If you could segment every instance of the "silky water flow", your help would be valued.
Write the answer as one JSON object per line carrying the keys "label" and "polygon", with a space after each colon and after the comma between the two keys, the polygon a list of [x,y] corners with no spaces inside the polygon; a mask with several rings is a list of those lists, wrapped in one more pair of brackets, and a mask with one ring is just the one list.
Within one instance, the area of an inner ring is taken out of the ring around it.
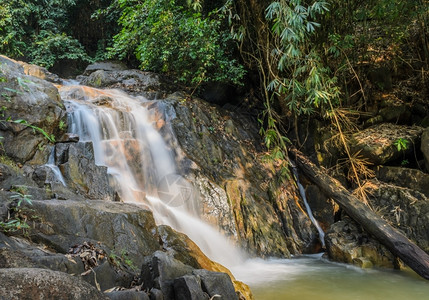
{"label": "silky water flow", "polygon": [[[328,262],[319,255],[305,256],[294,259],[246,259],[246,255],[232,244],[213,227],[200,219],[197,212],[198,198],[191,184],[180,175],[176,167],[174,149],[169,149],[157,127],[157,113],[148,108],[151,102],[142,97],[133,97],[117,90],[102,90],[76,85],[60,87],[60,93],[66,104],[70,120],[70,131],[79,135],[81,141],[92,141],[96,164],[107,166],[115,187],[122,201],[148,207],[153,212],[156,223],[168,225],[180,232],[187,234],[209,258],[222,264],[231,270],[237,279],[249,284],[258,300],[295,299],[377,299],[381,300],[410,299],[429,299],[429,284],[411,275],[391,271],[363,270],[347,265]],[[323,243],[323,231],[318,232]],[[51,168],[55,168],[50,161]]]}

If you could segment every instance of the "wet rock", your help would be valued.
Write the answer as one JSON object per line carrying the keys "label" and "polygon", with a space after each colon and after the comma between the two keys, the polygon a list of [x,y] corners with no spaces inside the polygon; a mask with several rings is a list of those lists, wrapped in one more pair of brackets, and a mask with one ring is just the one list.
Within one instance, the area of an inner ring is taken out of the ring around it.
{"label": "wet rock", "polygon": [[88,65],[85,70],[83,76],[87,76],[94,72],[99,70],[108,71],[122,71],[127,69],[127,66],[123,63],[119,61],[105,61],[101,62],[98,62]]}
{"label": "wet rock", "polygon": [[91,142],[79,142],[77,143],[60,143],[56,145],[56,163],[61,171],[68,186],[88,198],[93,199],[102,199],[112,201],[114,200],[114,192],[112,187],[110,186],[109,177],[107,173],[107,167],[103,166],[99,166],[95,164],[94,153],[93,147]]}
{"label": "wet rock", "polygon": [[378,213],[385,219],[389,221],[392,225],[405,234],[408,238],[416,243],[421,248],[429,254],[429,199],[422,193],[416,190],[392,185],[376,181],[372,181],[368,188],[369,199],[371,204]]}
{"label": "wet rock", "polygon": [[168,91],[171,89],[171,85],[163,79],[157,74],[149,72],[145,72],[138,70],[106,70],[109,68],[100,68],[86,76],[79,77],[82,84],[94,87],[98,87],[119,88],[126,91],[131,94],[136,95],[142,95],[149,99],[161,98]]}
{"label": "wet rock", "polygon": [[78,135],[71,133],[65,133],[58,142],[63,143],[72,143],[79,142],[80,137]]}
{"label": "wet rock", "polygon": [[207,299],[204,295],[203,291],[211,297],[218,295],[225,299],[238,299],[233,284],[229,275],[225,273],[209,271],[202,269],[194,269],[184,264],[161,251],[157,251],[153,255],[145,257],[142,268],[141,277],[144,289],[150,289],[155,288],[161,290],[165,300],[172,299]]}
{"label": "wet rock", "polygon": [[122,291],[117,291],[106,293],[105,294],[109,299],[114,300],[148,300],[150,299],[148,295],[144,292],[140,291],[131,291],[126,290]]}
{"label": "wet rock", "polygon": [[184,264],[161,251],[157,251],[150,256],[145,257],[142,267],[141,278],[143,284],[143,288],[148,289],[156,288],[162,291],[165,300],[174,299],[174,288],[173,283],[176,278],[192,273],[193,268]]}
{"label": "wet rock", "polygon": [[193,274],[197,276],[201,279],[203,290],[211,297],[215,297],[215,295],[221,296],[221,299],[229,299],[233,300],[238,298],[235,292],[234,287],[229,276],[224,273],[212,272],[205,270],[194,270]]}
{"label": "wet rock", "polygon": [[429,176],[428,174],[416,169],[406,168],[402,167],[382,166],[377,169],[376,173],[376,177],[381,181],[395,185],[407,188],[423,193],[427,197],[429,197]]}
{"label": "wet rock", "polygon": [[261,140],[257,130],[247,118],[221,109],[198,99],[186,100],[183,94],[175,93],[163,101],[168,121],[170,122],[176,139],[170,139],[177,153],[179,168],[196,186],[201,196],[201,201],[198,209],[205,220],[219,227],[224,233],[233,237],[245,248],[258,255],[277,256],[288,256],[292,253],[299,253],[317,237],[308,218],[298,206],[299,199],[294,197],[296,193],[293,183],[277,184],[279,170],[274,164],[262,159]]}
{"label": "wet rock", "polygon": [[109,299],[100,292],[94,287],[79,279],[70,275],[60,272],[42,269],[30,268],[11,268],[7,269],[0,269],[0,282],[3,282],[0,286],[0,298],[13,300],[16,299],[63,299],[84,300],[91,299],[96,300],[100,299],[104,300]]}
{"label": "wet rock", "polygon": [[[54,170],[54,166],[43,165],[35,168],[33,173],[31,174],[31,178],[35,181],[40,189],[43,189],[48,197],[43,199],[52,199],[52,198],[64,200],[71,199],[77,200],[80,199],[84,200],[84,197],[77,194],[71,189],[67,187],[63,177],[59,169]],[[43,198],[37,198],[33,197],[33,199],[38,200]]]}
{"label": "wet rock", "polygon": [[[418,143],[424,128],[413,126],[414,127],[389,124],[382,124],[370,127],[353,135],[353,139],[350,146],[354,153],[358,153],[360,157],[375,165],[381,165],[397,159],[404,158],[410,153],[412,153],[414,148]],[[406,147],[402,147],[402,149],[398,149],[397,143],[399,139],[406,140]]]}
{"label": "wet rock", "polygon": [[368,259],[364,257],[358,257],[353,259],[353,264],[360,267],[360,268],[364,269],[368,268],[372,268],[373,267],[373,263]]}
{"label": "wet rock", "polygon": [[127,257],[137,265],[142,263],[142,255],[148,255],[160,247],[157,237],[153,234],[157,229],[151,212],[134,205],[94,200],[89,201],[55,200],[48,201],[33,201],[32,208],[40,219],[35,224],[32,239],[46,242],[59,252],[66,253],[72,245],[80,244],[86,241],[91,241],[95,244],[99,243],[116,253],[127,253]]}
{"label": "wet rock", "polygon": [[354,264],[363,267],[369,267],[369,261],[372,265],[380,267],[394,268],[395,264],[395,260],[392,254],[383,246],[366,234],[360,227],[360,226],[350,219],[346,218],[347,219],[334,223],[326,233],[325,238],[327,252],[330,259],[339,262]]}
{"label": "wet rock", "polygon": [[429,127],[425,129],[424,130],[421,139],[421,148],[420,148],[424,156],[426,170],[429,170]]}
{"label": "wet rock", "polygon": [[[14,61],[0,55],[0,74],[4,79],[0,84],[0,90],[2,93],[0,100],[0,106],[4,107],[4,119],[11,118],[11,120],[25,120],[26,124],[40,128],[49,136],[59,138],[62,133],[59,127],[60,121],[66,122],[66,112],[63,104],[59,96],[57,88],[53,84],[38,78],[24,74],[24,68]],[[31,160],[37,153],[42,152],[42,157],[38,157],[34,163],[39,163],[40,161],[47,160],[48,153],[43,153],[43,148],[48,142],[47,138],[39,131],[25,125],[12,122],[3,122],[0,128],[0,134],[3,138],[2,143],[3,143],[2,152],[17,161],[23,163]]]}
{"label": "wet rock", "polygon": [[174,279],[174,291],[176,300],[201,300],[205,299],[208,300],[209,296],[202,291],[200,279],[195,276],[187,275]]}

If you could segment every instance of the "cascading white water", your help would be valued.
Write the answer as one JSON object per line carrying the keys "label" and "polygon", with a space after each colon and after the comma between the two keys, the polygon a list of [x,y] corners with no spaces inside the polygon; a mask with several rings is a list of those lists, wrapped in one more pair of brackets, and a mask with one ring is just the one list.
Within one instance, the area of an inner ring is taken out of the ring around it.
{"label": "cascading white water", "polygon": [[[256,294],[260,300],[270,299],[313,299],[317,297],[321,299],[402,299],[406,298],[421,299],[427,294],[427,286],[418,281],[411,284],[405,280],[389,279],[378,271],[364,271],[346,266],[328,263],[319,257],[291,260],[267,260],[256,259],[243,261],[243,254],[234,247],[214,228],[200,220],[189,208],[194,205],[179,205],[180,201],[168,201],[169,198],[157,197],[159,183],[164,178],[166,183],[178,176],[168,176],[176,172],[173,153],[168,148],[149,117],[145,99],[132,97],[118,91],[92,89],[87,87],[70,85],[62,87],[60,92],[64,100],[68,99],[67,104],[71,120],[71,131],[78,134],[82,141],[93,141],[96,163],[108,166],[108,170],[116,182],[117,189],[123,201],[146,205],[150,207],[158,224],[166,224],[186,234],[199,245],[202,251],[212,259],[223,264],[230,269],[238,280],[243,280],[256,290]],[[375,297],[375,293],[384,289],[392,292],[387,298],[382,295]],[[382,283],[371,291],[370,287],[373,283]],[[298,184],[301,193],[305,195],[302,185]],[[186,188],[183,196],[188,197],[189,193]],[[365,286],[365,289],[356,289],[356,286]],[[308,282],[312,283],[313,288],[309,288]],[[366,279],[364,283],[356,283]],[[324,236],[319,233],[322,241]],[[356,294],[350,295],[351,290]],[[173,189],[172,194],[178,192]],[[343,284],[345,288],[339,289]],[[348,278],[352,280],[343,281]]]}
{"label": "cascading white water", "polygon": [[54,152],[55,151],[51,151],[50,156],[49,154],[48,163],[44,165],[48,167],[52,170],[52,171],[54,175],[56,180],[57,180],[64,186],[66,186],[66,184],[63,176],[57,165],[55,165]]}
{"label": "cascading white water", "polygon": [[[192,186],[177,174],[173,152],[167,146],[162,137],[156,128],[156,122],[150,120],[149,111],[147,107],[148,101],[140,97],[132,97],[118,90],[100,90],[82,86],[63,86],[60,90],[61,95],[65,102],[70,115],[71,132],[79,135],[81,141],[92,141],[94,149],[96,164],[107,166],[109,172],[115,180],[116,187],[122,200],[127,203],[144,204],[151,209],[158,224],[165,224],[188,235],[201,249],[208,257],[228,267],[235,265],[241,261],[243,256],[241,252],[235,247],[213,227],[203,222],[194,212],[194,202],[199,199],[192,199]],[[181,185],[176,187],[178,179]]]}
{"label": "cascading white water", "polygon": [[299,177],[296,166],[290,161],[290,166],[291,164],[293,174],[294,174],[299,191],[302,198],[307,211],[307,213],[314,226],[315,226],[319,234],[319,237],[322,247],[325,248],[325,234],[323,230],[317,220],[316,220],[308,203],[304,187],[302,185],[299,180]]}

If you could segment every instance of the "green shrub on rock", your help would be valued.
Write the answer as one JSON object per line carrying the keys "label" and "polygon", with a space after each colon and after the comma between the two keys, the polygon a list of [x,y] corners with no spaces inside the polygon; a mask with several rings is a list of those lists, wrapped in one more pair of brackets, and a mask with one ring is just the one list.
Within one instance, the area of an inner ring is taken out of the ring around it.
{"label": "green shrub on rock", "polygon": [[126,0],[117,0],[113,5],[119,6],[122,11],[122,17],[118,20],[123,29],[114,37],[114,45],[111,49],[111,54],[122,59],[129,59],[134,55],[141,64],[142,69],[165,73],[173,76],[183,83],[193,86],[198,86],[201,82],[215,81],[239,83],[244,74],[244,69],[237,61],[233,59],[231,51],[234,47],[229,47],[232,42],[232,36],[222,27],[223,17],[221,11],[216,10],[204,16],[199,10],[199,6],[191,5],[191,7],[179,0],[148,0],[144,1]]}

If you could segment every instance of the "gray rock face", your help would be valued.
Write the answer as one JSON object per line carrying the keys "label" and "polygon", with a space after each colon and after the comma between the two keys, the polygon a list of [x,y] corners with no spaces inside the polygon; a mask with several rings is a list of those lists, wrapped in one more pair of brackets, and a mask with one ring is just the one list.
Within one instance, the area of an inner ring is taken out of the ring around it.
{"label": "gray rock face", "polygon": [[221,296],[221,299],[225,299],[238,300],[238,298],[236,294],[232,283],[228,275],[224,273],[216,272],[212,272],[205,270],[194,270],[192,273],[201,279],[203,290],[207,292],[210,297],[217,295]]}
{"label": "gray rock face", "polygon": [[111,292],[104,294],[111,300],[148,300],[150,299],[148,295],[144,292],[140,291],[130,291],[124,290],[126,291],[119,291]]}
{"label": "gray rock face", "polygon": [[193,269],[163,252],[157,250],[153,255],[145,257],[142,268],[141,277],[144,289],[150,289],[155,288],[161,290],[165,299],[174,299],[174,290],[173,283],[174,279],[191,273]]}
{"label": "gray rock face", "polygon": [[95,164],[93,147],[91,142],[80,142],[76,143],[60,143],[56,145],[56,162],[68,185],[76,191],[88,198],[92,199],[107,200],[114,201],[114,192],[112,187],[110,186],[109,179],[107,172],[107,167],[103,166],[99,166]]}
{"label": "gray rock face", "polygon": [[97,300],[105,300],[109,299],[95,288],[87,283],[77,278],[62,272],[58,272],[49,270],[32,268],[10,268],[8,269],[0,269],[0,282],[3,282],[0,286],[0,298],[13,300],[38,299],[57,299],[86,300],[90,299]]}
{"label": "gray rock face", "polygon": [[[353,139],[351,143],[351,150],[355,153],[360,153],[358,154],[370,163],[376,165],[381,165],[394,160],[399,159],[413,152],[414,146],[418,144],[423,131],[423,128],[415,126],[407,126],[388,124],[383,124],[370,127],[353,135]],[[407,146],[402,149],[398,149],[397,143],[399,139],[406,140]]]}
{"label": "gray rock face", "polygon": [[421,150],[424,156],[425,164],[427,170],[429,170],[429,128],[428,126],[423,132],[421,139]]}
{"label": "gray rock face", "polygon": [[419,170],[402,167],[383,166],[377,169],[376,173],[376,177],[383,182],[393,184],[393,185],[407,188],[423,193],[427,197],[429,197],[429,174],[423,172]]}
{"label": "gray rock face", "polygon": [[37,229],[34,233],[34,239],[39,239],[49,243],[54,248],[65,254],[71,246],[87,241],[98,242],[116,253],[126,252],[129,259],[133,261],[135,265],[140,265],[144,255],[148,255],[161,247],[155,234],[156,226],[151,212],[134,205],[94,200],[90,201],[56,200],[48,201],[34,201],[32,207],[41,220],[35,224]]}
{"label": "gray rock face", "polygon": [[329,258],[335,261],[352,264],[365,268],[369,268],[373,266],[392,268],[395,267],[395,260],[392,254],[383,246],[369,236],[369,235],[362,231],[361,227],[349,218],[345,218],[344,220],[337,222],[330,227],[329,231],[326,232],[325,239],[327,251]]}
{"label": "gray rock face", "polygon": [[[9,118],[12,120],[25,120],[28,125],[35,126],[42,129],[47,135],[59,138],[62,133],[59,127],[60,121],[66,123],[66,112],[63,104],[59,96],[57,88],[47,81],[24,74],[24,68],[14,61],[0,55],[0,75],[3,79],[0,83],[0,91],[3,95],[0,98],[0,106],[5,108],[1,119],[5,120]],[[2,122],[0,129],[0,135],[4,137],[2,141],[3,145],[2,150],[8,156],[22,163],[26,162],[33,159],[33,163],[42,163],[46,162],[48,153],[42,153],[44,147],[49,141],[38,131],[34,132],[32,128],[24,125],[11,122]],[[36,152],[44,154],[37,157]]]}
{"label": "gray rock face", "polygon": [[[78,78],[81,82],[81,84],[99,88],[103,87],[106,88],[119,88],[126,91],[130,94],[144,96],[149,99],[161,98],[161,97],[165,96],[165,91],[169,91],[171,87],[168,83],[161,80],[160,75],[154,73],[137,70],[121,70],[105,67],[107,68],[99,68],[95,69],[87,76],[82,76]],[[88,71],[84,74],[90,73]]]}
{"label": "gray rock face", "polygon": [[208,295],[203,292],[201,288],[201,284],[196,276],[187,275],[174,279],[174,292],[176,300],[198,300],[209,299]]}
{"label": "gray rock face", "polygon": [[199,191],[201,198],[199,208],[204,219],[222,229],[226,234],[234,237],[245,248],[258,255],[277,256],[287,256],[293,253],[309,251],[316,235],[309,219],[299,207],[293,195],[297,194],[293,182],[280,183],[278,176],[279,169],[273,163],[263,160],[262,147],[258,130],[244,117],[221,109],[198,99],[186,100],[183,95],[176,93],[156,105],[166,112],[167,124],[171,124],[175,139],[165,133],[166,128],[161,128],[161,132],[166,134],[166,138],[176,150],[178,164],[181,170]]}
{"label": "gray rock face", "polygon": [[374,183],[369,190],[370,199],[371,203],[380,214],[394,226],[401,231],[410,239],[416,243],[421,248],[429,254],[429,199],[422,193],[416,190],[406,188],[389,184],[381,183],[376,184]]}
{"label": "gray rock face", "polygon": [[88,65],[85,70],[83,76],[87,76],[94,72],[99,70],[108,71],[123,71],[127,69],[127,66],[123,63],[119,61],[105,61],[101,62],[98,62]]}
{"label": "gray rock face", "polygon": [[228,274],[219,272],[214,272],[202,269],[194,269],[184,264],[161,251],[157,251],[153,255],[145,257],[142,269],[141,278],[144,289],[158,289],[162,291],[164,300],[193,299],[208,299],[218,295],[223,299],[229,299],[233,300],[238,299],[233,285],[231,279]]}

